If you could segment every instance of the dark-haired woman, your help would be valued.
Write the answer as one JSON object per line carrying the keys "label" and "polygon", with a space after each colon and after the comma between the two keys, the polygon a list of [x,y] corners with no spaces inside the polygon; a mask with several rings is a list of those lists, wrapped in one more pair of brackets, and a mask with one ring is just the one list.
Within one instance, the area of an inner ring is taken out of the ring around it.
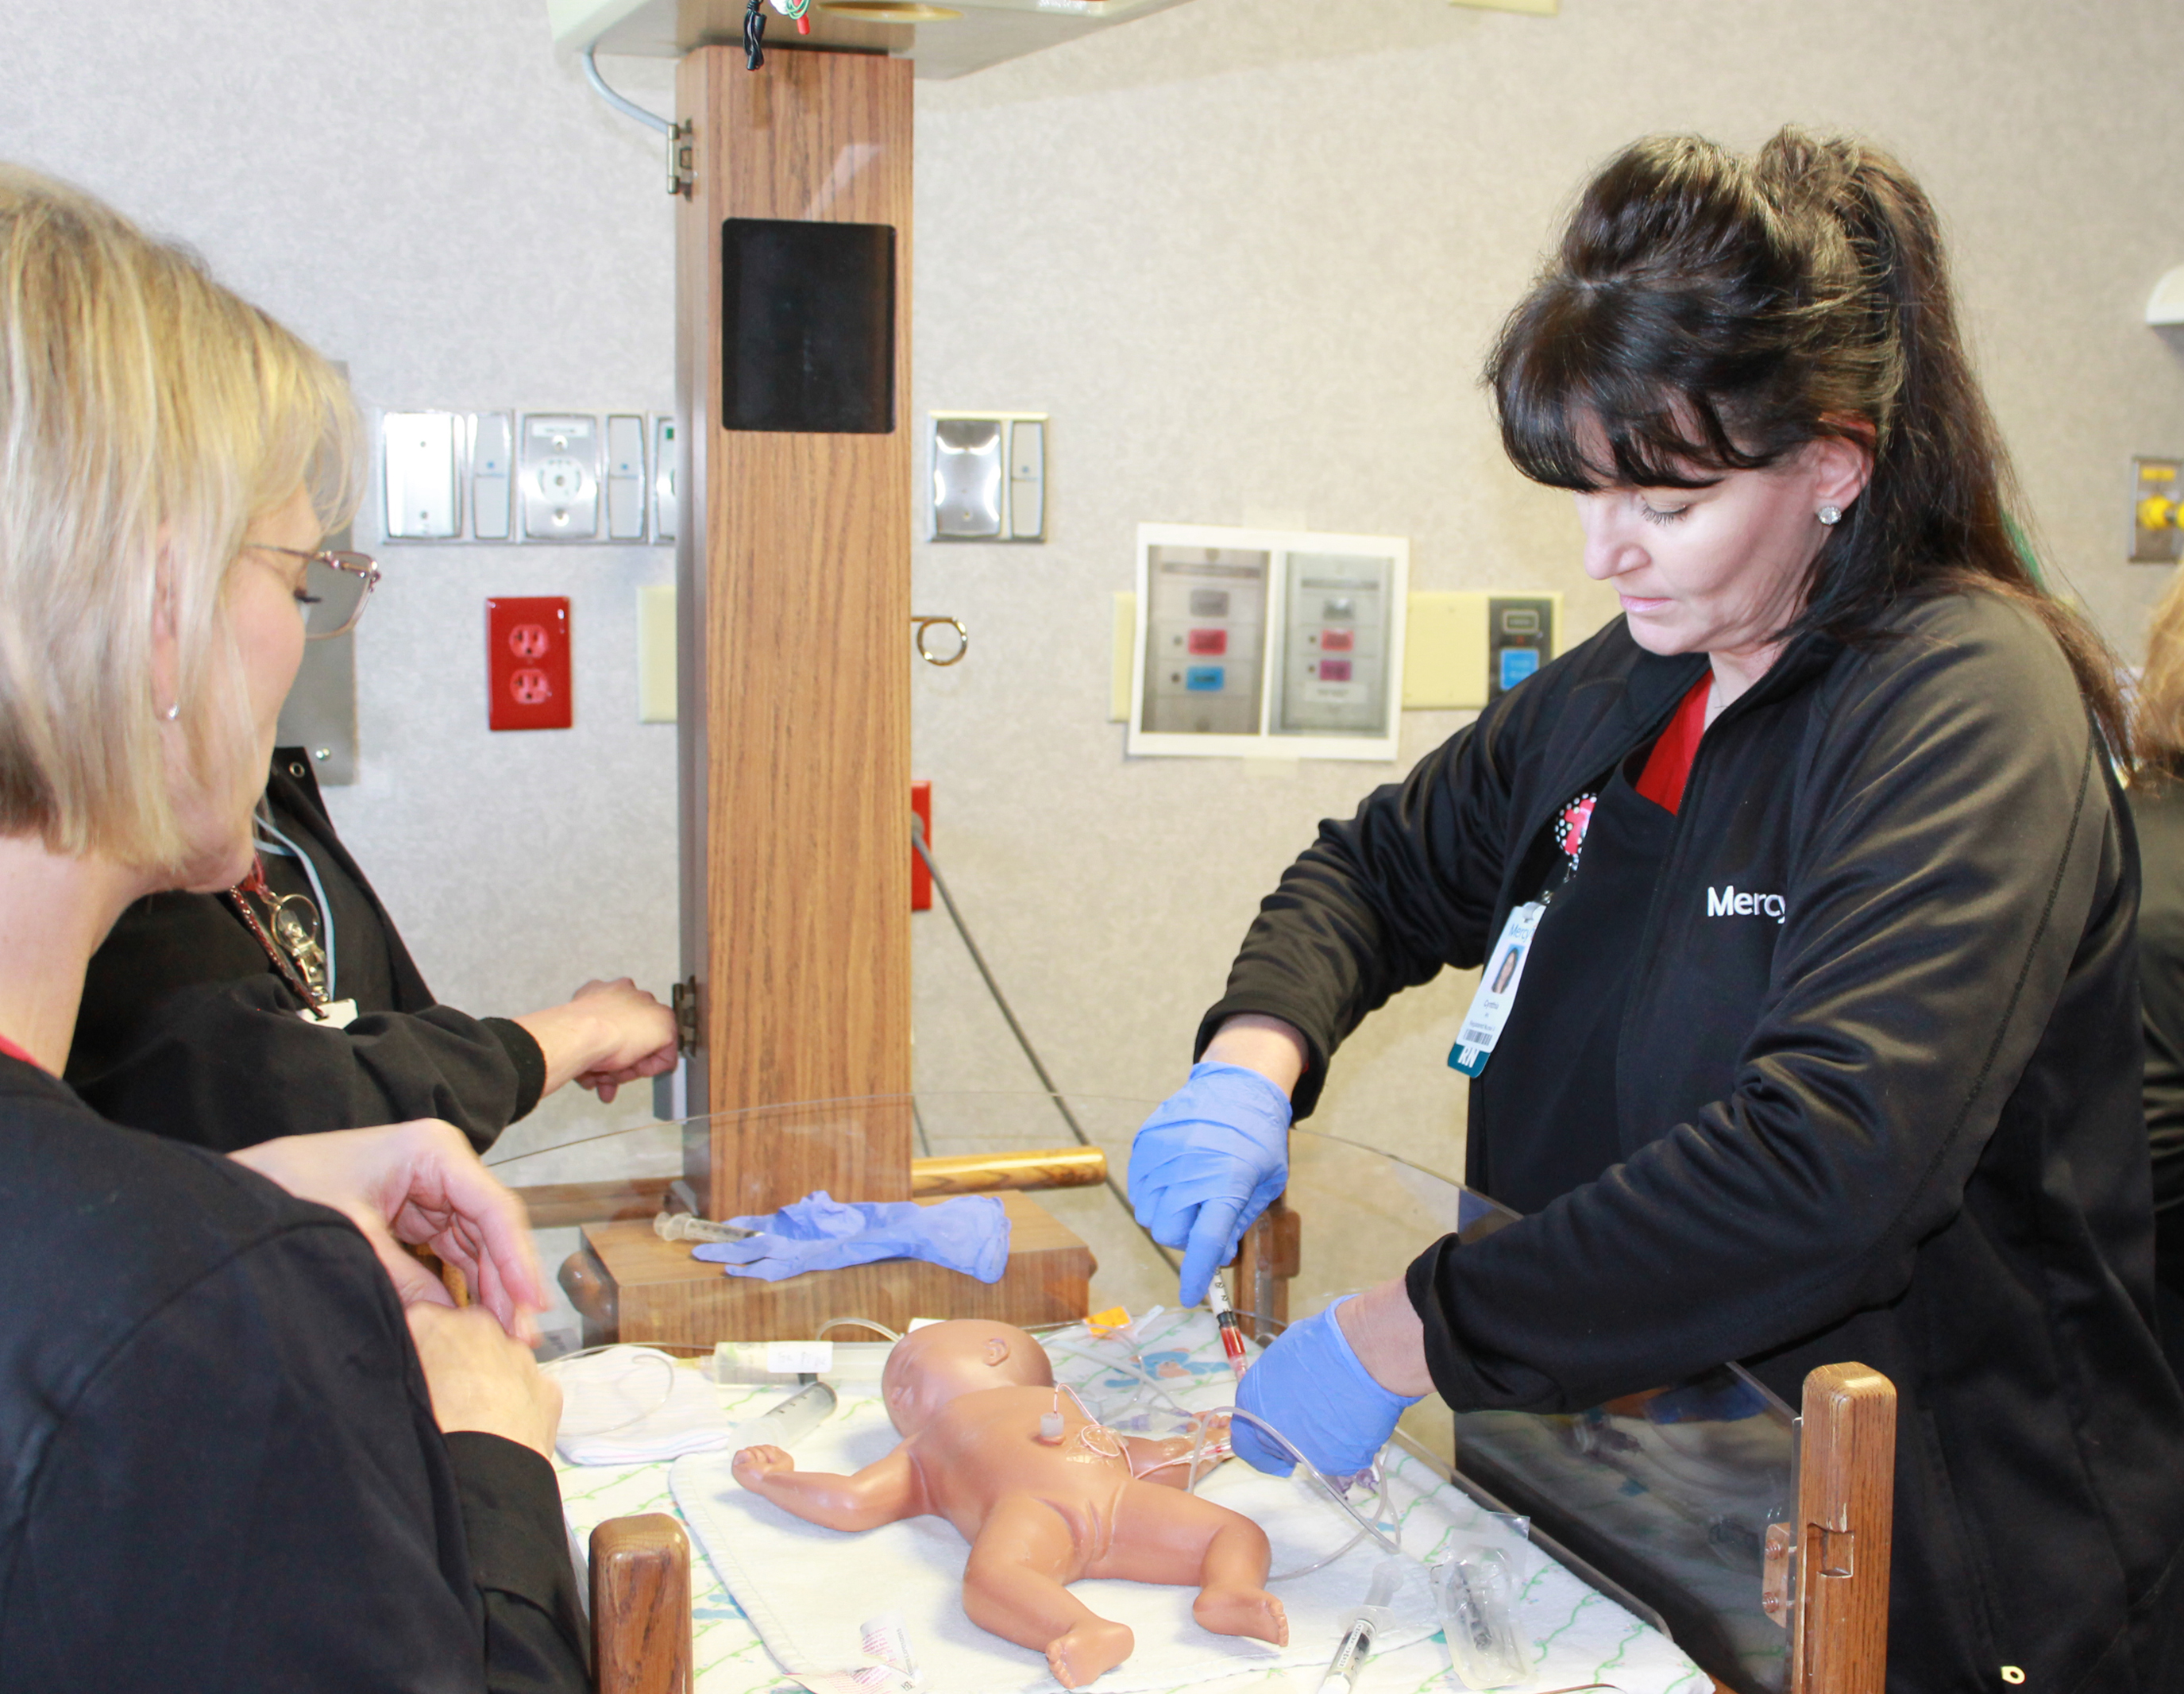
{"label": "dark-haired woman", "polygon": [[1900,1398],[1889,1686],[2147,1691],[2184,1680],[2169,1619],[2184,1605],[2184,1402],[2150,1327],[2152,1228],[2139,1097],[2132,842],[2103,742],[2123,740],[2113,683],[2096,642],[2031,579],[2006,519],[2004,457],[1957,334],[1932,210],[1899,165],[1864,147],[1784,131],[1750,159],[1691,138],[1639,142],[1592,181],[1547,270],[1506,325],[1488,369],[1506,447],[1527,476],[1575,493],[1590,575],[1616,585],[1625,615],[1528,682],[1306,850],[1267,900],[1198,1039],[1202,1062],[1139,1134],[1130,1176],[1139,1216],[1185,1257],[1187,1301],[1282,1180],[1287,1120],[1312,1109],[1334,1047],[1391,993],[1525,945],[1510,994],[1475,1001],[1451,1062],[1470,1075],[1468,1180],[1527,1216],[1483,1242],[1427,1244],[1407,1275],[1293,1327],[1249,1374],[1240,1395],[1330,1472],[1361,1469],[1412,1398],[1435,1390],[1457,1407],[1579,1408],[1737,1358],[1792,1400],[1808,1368],[1854,1358],[1888,1374]]}

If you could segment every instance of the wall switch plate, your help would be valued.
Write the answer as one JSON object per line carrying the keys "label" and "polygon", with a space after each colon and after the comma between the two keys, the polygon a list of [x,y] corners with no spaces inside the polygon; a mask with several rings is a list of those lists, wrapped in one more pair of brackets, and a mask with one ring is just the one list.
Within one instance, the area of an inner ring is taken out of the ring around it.
{"label": "wall switch plate", "polygon": [[385,532],[390,539],[438,540],[459,537],[462,527],[462,506],[459,479],[459,464],[463,420],[454,412],[388,412],[382,420],[382,456]]}
{"label": "wall switch plate", "polygon": [[492,597],[487,600],[489,727],[493,731],[569,728],[573,722],[570,635],[570,602],[567,597]]}
{"label": "wall switch plate", "polygon": [[671,583],[642,587],[638,589],[638,721],[643,723],[676,723],[678,716],[677,616],[677,587]]}
{"label": "wall switch plate", "polygon": [[588,415],[525,415],[518,449],[519,488],[526,541],[594,541],[599,534],[601,443],[598,419]]}
{"label": "wall switch plate", "polygon": [[930,519],[928,538],[939,541],[1040,542],[1045,539],[1050,430],[1047,414],[936,411],[929,414]]}
{"label": "wall switch plate", "polygon": [[2134,563],[2170,564],[2184,558],[2184,459],[2139,456],[2132,460],[2132,543],[2128,560]]}
{"label": "wall switch plate", "polygon": [[1490,703],[1537,671],[1553,655],[1557,605],[1552,597],[1492,597],[1488,601],[1488,698]]}
{"label": "wall switch plate", "polygon": [[606,534],[610,540],[642,541],[645,532],[647,499],[645,419],[634,415],[610,415],[606,420]]}
{"label": "wall switch plate", "polygon": [[676,421],[671,417],[656,416],[652,419],[653,436],[653,538],[655,542],[672,541],[678,535],[680,460]]}
{"label": "wall switch plate", "polygon": [[512,415],[505,411],[472,414],[469,421],[471,534],[480,541],[506,541],[512,538],[511,499],[514,483]]}

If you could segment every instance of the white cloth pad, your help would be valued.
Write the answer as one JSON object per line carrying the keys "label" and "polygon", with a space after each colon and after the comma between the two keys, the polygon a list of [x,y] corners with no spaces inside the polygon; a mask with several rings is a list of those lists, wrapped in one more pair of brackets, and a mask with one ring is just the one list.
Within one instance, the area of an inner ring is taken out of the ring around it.
{"label": "white cloth pad", "polygon": [[[963,1617],[960,1591],[968,1546],[944,1520],[922,1517],[852,1535],[810,1524],[740,1487],[730,1475],[730,1455],[705,1453],[679,1459],[671,1474],[675,1499],[728,1588],[783,1669],[796,1676],[853,1670],[864,1665],[859,1629],[866,1615],[889,1610],[903,1616],[919,1666],[932,1688],[950,1694],[1027,1694],[1058,1689],[1040,1654],[986,1633]],[[1096,1684],[1110,1694],[1157,1690],[1274,1665],[1324,1665],[1349,1613],[1364,1596],[1379,1551],[1361,1546],[1319,1573],[1277,1587],[1290,1621],[1290,1648],[1214,1635],[1197,1626],[1190,1614],[1195,1590],[1112,1580],[1079,1581],[1072,1589],[1096,1613],[1128,1624],[1137,1638],[1133,1657]],[[1260,1521],[1275,1546],[1275,1570],[1314,1560],[1340,1547],[1355,1531],[1331,1505],[1305,1498],[1306,1486],[1228,1465],[1198,1491]],[[799,1446],[798,1468],[850,1472],[887,1454],[898,1439],[877,1401],[863,1401]],[[1396,1627],[1382,1633],[1387,1648],[1428,1638],[1438,1626],[1422,1574],[1396,1597]]]}
{"label": "white cloth pad", "polygon": [[[855,1535],[806,1524],[735,1484],[727,1452],[682,1457],[671,1471],[674,1501],[717,1574],[777,1663],[798,1680],[816,1681],[865,1667],[859,1626],[877,1613],[900,1613],[932,1694],[1049,1694],[1058,1688],[1039,1653],[984,1633],[962,1616],[959,1591],[968,1547],[944,1520],[925,1517]],[[1095,1613],[1128,1624],[1137,1637],[1133,1657],[1092,1686],[1102,1694],[1173,1690],[1217,1680],[1252,1677],[1262,1688],[1308,1687],[1329,1659],[1351,1611],[1364,1597],[1381,1549],[1364,1541],[1319,1573],[1268,1585],[1284,1602],[1291,1627],[1289,1649],[1207,1633],[1190,1617],[1195,1590],[1109,1580],[1079,1582],[1072,1589]],[[1607,1682],[1631,1694],[1705,1690],[1708,1681],[1674,1645],[1528,1546],[1515,1552],[1529,1574],[1520,1601],[1519,1632],[1535,1645],[1534,1690],[1549,1691]],[[1202,1484],[1199,1492],[1260,1521],[1274,1545],[1274,1574],[1313,1561],[1350,1541],[1355,1527],[1306,1482],[1265,1477],[1233,1463]],[[1225,1404],[1233,1390],[1210,1317],[1169,1312],[1139,1321],[1134,1346],[1183,1404],[1196,1411]],[[1406,1552],[1425,1560],[1459,1531],[1492,1534],[1496,1521],[1413,1457],[1390,1453],[1390,1503]],[[1380,1686],[1383,1664],[1407,1690],[1437,1682],[1448,1661],[1422,1572],[1400,1590],[1362,1686]],[[898,1440],[877,1399],[845,1396],[838,1414],[795,1447],[800,1468],[851,1472],[885,1455]],[[1088,1401],[1114,1400],[1117,1375],[1095,1367],[1095,1354],[1116,1352],[1076,1331],[1048,1338],[1058,1378],[1083,1385]]]}

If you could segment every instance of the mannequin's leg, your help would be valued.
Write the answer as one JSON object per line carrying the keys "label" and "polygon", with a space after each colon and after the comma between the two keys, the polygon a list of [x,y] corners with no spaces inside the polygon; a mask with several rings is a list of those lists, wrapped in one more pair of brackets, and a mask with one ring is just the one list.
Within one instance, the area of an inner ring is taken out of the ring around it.
{"label": "mannequin's leg", "polygon": [[1272,1553],[1265,1533],[1251,1519],[1201,1497],[1139,1480],[1131,1482],[1118,1497],[1112,1544],[1106,1557],[1087,1570],[1087,1574],[1178,1585],[1198,1585],[1201,1590],[1192,1612],[1201,1625],[1216,1633],[1250,1636],[1283,1647],[1289,1640],[1284,1607],[1264,1586]]}
{"label": "mannequin's leg", "polygon": [[978,1626],[1022,1646],[1045,1652],[1055,1678],[1068,1688],[1081,1687],[1128,1658],[1135,1642],[1127,1626],[1097,1617],[1063,1585],[1081,1563],[1067,1522],[1053,1507],[1039,1501],[1016,1496],[998,1503],[975,1539],[964,1577],[963,1598],[966,1614]]}

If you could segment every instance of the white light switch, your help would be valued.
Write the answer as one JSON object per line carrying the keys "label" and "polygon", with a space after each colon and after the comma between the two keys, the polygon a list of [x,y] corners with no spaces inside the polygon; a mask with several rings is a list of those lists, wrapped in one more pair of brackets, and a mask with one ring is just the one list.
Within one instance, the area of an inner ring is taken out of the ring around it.
{"label": "white light switch", "polygon": [[479,540],[506,540],[511,538],[511,496],[513,486],[512,426],[510,415],[504,412],[475,414],[471,421],[471,483],[473,536]]}
{"label": "white light switch", "polygon": [[653,489],[654,493],[653,536],[655,541],[673,540],[678,533],[679,515],[678,479],[679,476],[679,453],[677,443],[677,425],[672,418],[656,417],[653,420],[654,430]]}
{"label": "white light switch", "polygon": [[636,415],[610,415],[607,420],[607,534],[610,540],[641,540],[644,532],[645,483],[644,420]]}
{"label": "white light switch", "polygon": [[1011,538],[1017,540],[1039,540],[1044,536],[1044,489],[1045,460],[1045,426],[1043,421],[1016,420],[1010,425],[1010,514]]}
{"label": "white light switch", "polygon": [[391,538],[414,539],[451,538],[460,534],[461,510],[457,471],[459,415],[448,412],[389,413],[383,415],[382,437],[386,533]]}

